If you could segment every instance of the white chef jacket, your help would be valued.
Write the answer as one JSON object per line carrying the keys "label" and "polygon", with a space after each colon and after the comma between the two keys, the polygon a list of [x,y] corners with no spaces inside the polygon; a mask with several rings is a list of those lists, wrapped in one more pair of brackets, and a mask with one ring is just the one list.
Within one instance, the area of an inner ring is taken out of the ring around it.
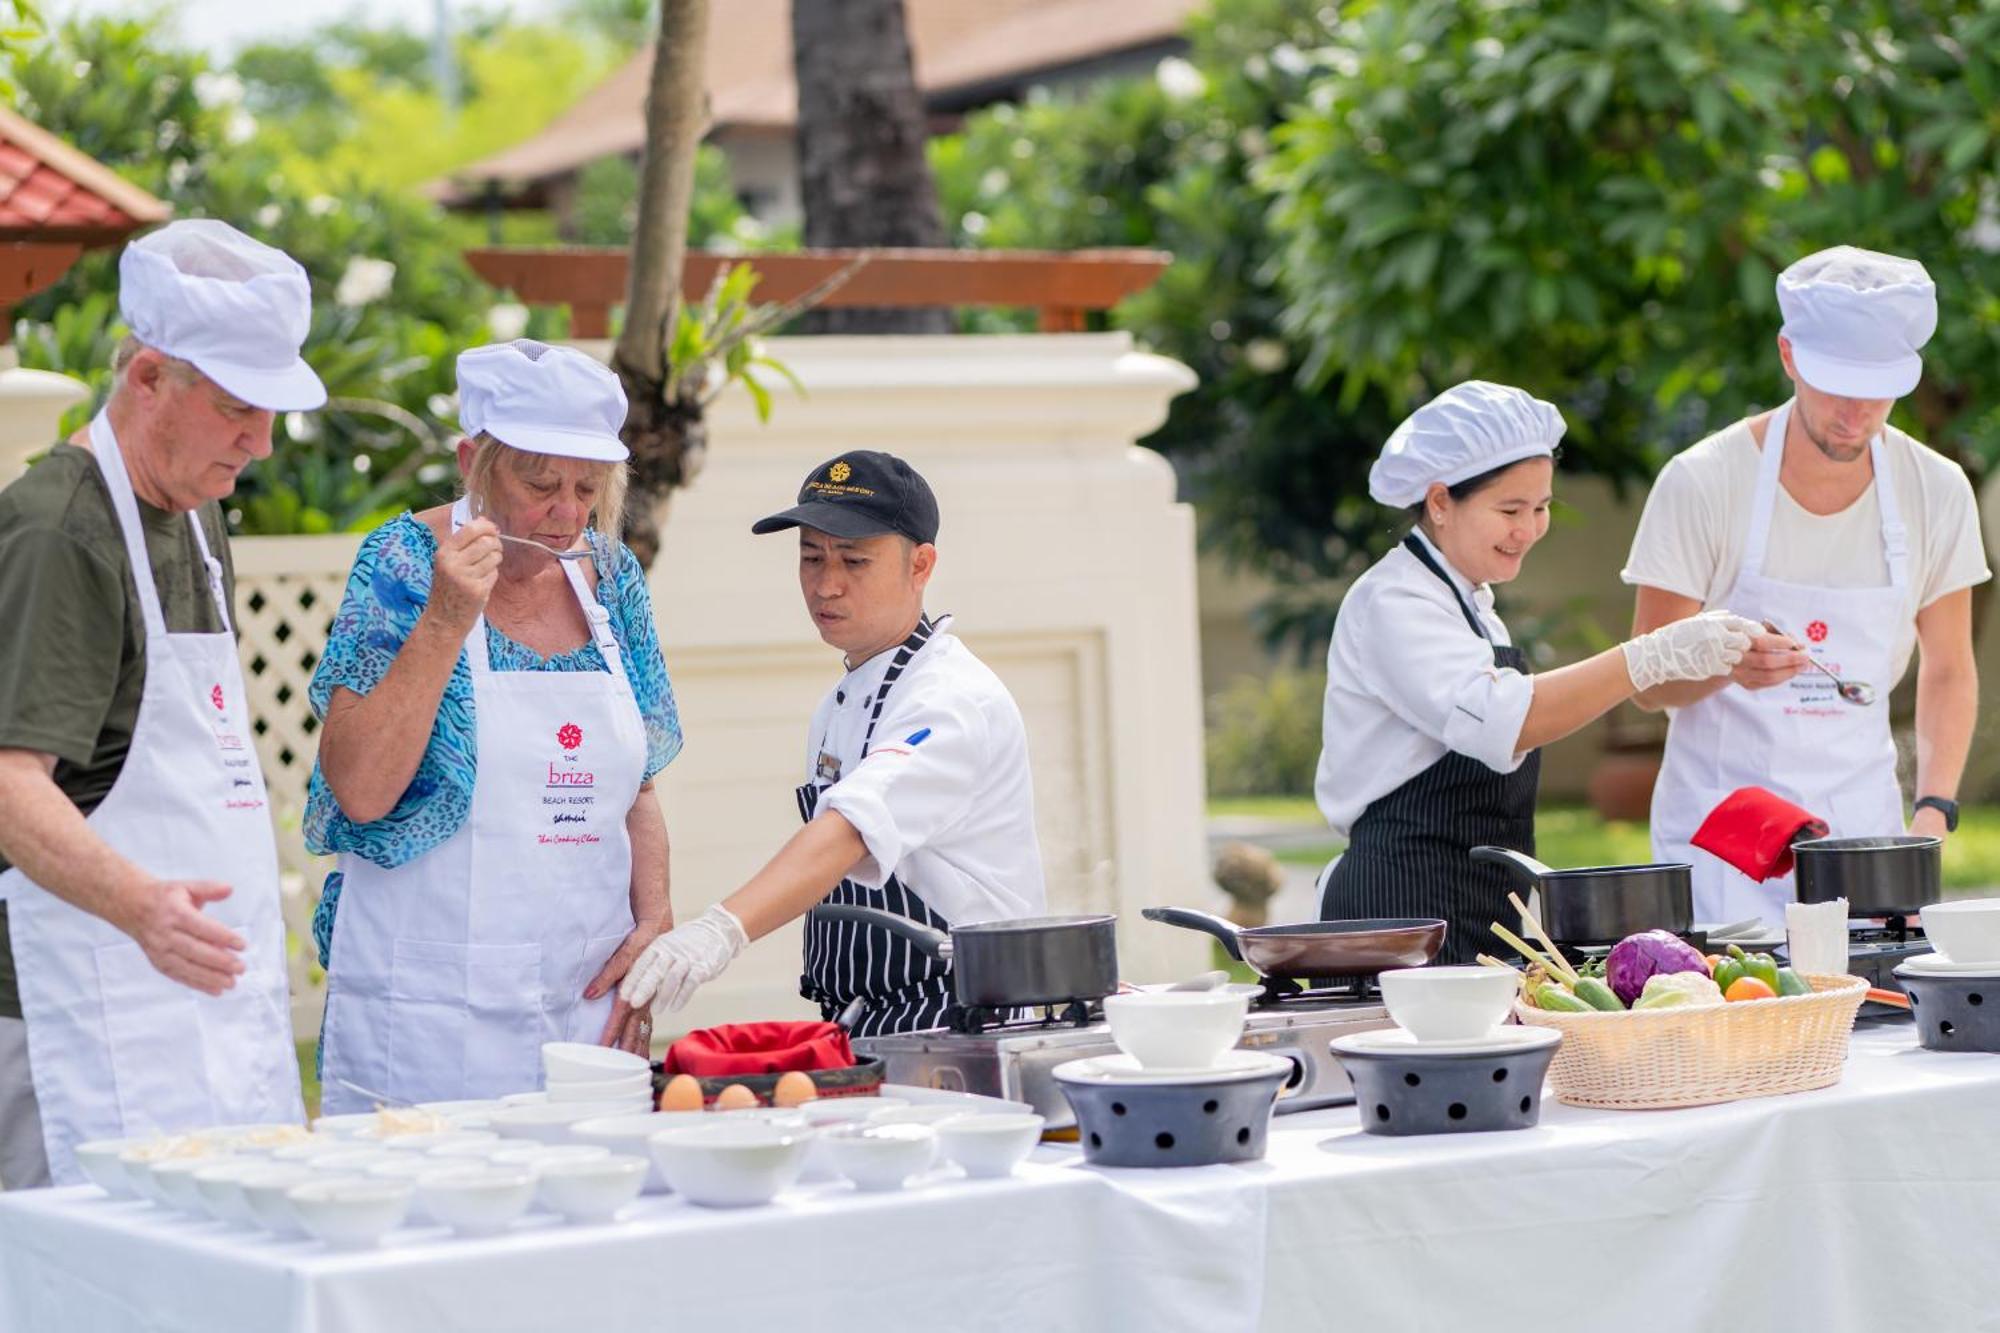
{"label": "white chef jacket", "polygon": [[847,876],[858,884],[877,889],[894,874],[953,926],[1038,915],[1046,911],[1045,885],[1037,835],[1025,729],[1018,708],[1002,681],[954,635],[941,630],[918,652],[890,691],[864,759],[862,750],[878,688],[896,652],[883,651],[849,672],[817,705],[808,735],[807,780],[825,780],[828,764],[837,765],[838,780],[823,793],[817,809],[838,811],[861,834],[868,854]]}
{"label": "white chef jacket", "polygon": [[1511,643],[1506,627],[1494,613],[1491,587],[1468,583],[1419,529],[1416,533],[1478,615],[1492,641],[1481,639],[1467,622],[1451,589],[1400,544],[1355,581],[1341,602],[1331,640],[1323,712],[1323,744],[1315,784],[1316,801],[1330,826],[1344,838],[1366,808],[1455,750],[1503,774],[1517,769],[1525,757],[1514,750],[1533,696],[1532,676],[1495,666],[1492,648]]}

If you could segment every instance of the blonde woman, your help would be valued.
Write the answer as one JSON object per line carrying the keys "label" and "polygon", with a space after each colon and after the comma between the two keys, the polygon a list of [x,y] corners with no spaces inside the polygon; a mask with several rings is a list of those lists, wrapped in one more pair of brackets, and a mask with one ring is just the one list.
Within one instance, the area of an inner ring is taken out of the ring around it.
{"label": "blonde woman", "polygon": [[670,923],[666,829],[651,780],[679,751],[682,737],[639,563],[615,537],[625,489],[624,394],[609,370],[575,350],[520,340],[466,351],[458,360],[463,494],[456,503],[390,521],[364,541],[310,693],[323,725],[306,818],[308,846],[340,857],[314,922],[329,989],[322,1048],[325,1109],[367,1109],[370,1091],[413,1102],[494,1096],[538,1086],[544,1040],[591,1040],[644,1052],[651,1018],[618,1002],[615,988],[638,953]]}

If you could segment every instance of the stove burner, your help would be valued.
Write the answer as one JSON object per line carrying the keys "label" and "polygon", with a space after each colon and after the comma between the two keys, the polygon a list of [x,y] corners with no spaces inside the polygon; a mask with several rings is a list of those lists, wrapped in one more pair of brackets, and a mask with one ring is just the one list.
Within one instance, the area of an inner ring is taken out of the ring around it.
{"label": "stove burner", "polygon": [[[1267,1009],[1329,1002],[1354,1003],[1379,1002],[1379,990],[1368,976],[1310,978],[1306,979],[1270,976],[1262,976],[1262,990],[1250,1000],[1252,1009]],[[1307,980],[1318,984],[1309,986]]]}
{"label": "stove burner", "polygon": [[[1012,1010],[994,1007],[950,1005],[945,1012],[942,1026],[952,1032],[964,1034],[982,1034],[990,1032],[1087,1027],[1101,1019],[1101,1006],[1093,1000],[1073,1000],[1061,1005],[1037,1006]],[[1034,1013],[1039,1007],[1040,1017]]]}
{"label": "stove burner", "polygon": [[1850,947],[1922,945],[1927,941],[1920,922],[1907,915],[1891,915],[1876,921],[1863,920],[1849,922]]}

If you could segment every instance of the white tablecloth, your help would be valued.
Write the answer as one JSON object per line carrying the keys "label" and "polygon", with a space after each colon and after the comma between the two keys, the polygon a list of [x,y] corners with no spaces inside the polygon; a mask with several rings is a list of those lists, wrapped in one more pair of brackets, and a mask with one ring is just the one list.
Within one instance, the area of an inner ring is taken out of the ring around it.
{"label": "white tablecloth", "polygon": [[398,1232],[381,1251],[346,1255],[193,1222],[81,1188],[0,1197],[0,1328],[10,1330],[308,1333],[646,1329],[767,1331],[1240,1329],[1485,1330],[1589,1326],[1601,1332],[2000,1328],[2000,1264],[1987,1253],[2000,1233],[2000,1058],[1921,1053],[1907,1027],[1859,1033],[1843,1084],[1821,1092],[1675,1112],[1607,1113],[1548,1105],[1536,1130],[1398,1140],[1361,1134],[1352,1108],[1279,1118],[1263,1163],[1182,1171],[1096,1171],[1069,1150],[1045,1147],[1009,1182],[965,1182],[945,1173],[902,1195],[860,1196],[842,1185],[810,1186],[765,1209],[721,1213],[650,1197],[615,1224],[580,1229],[537,1217],[506,1237],[467,1241],[434,1230]]}

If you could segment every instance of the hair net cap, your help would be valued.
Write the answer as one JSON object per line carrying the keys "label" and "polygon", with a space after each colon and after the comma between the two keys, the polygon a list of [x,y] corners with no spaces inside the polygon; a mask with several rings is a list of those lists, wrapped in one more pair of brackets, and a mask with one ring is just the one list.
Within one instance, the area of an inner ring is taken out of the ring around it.
{"label": "hair net cap", "polygon": [[1898,398],[1915,389],[1922,375],[1920,351],[1937,328],[1936,288],[1923,265],[1910,259],[1842,245],[1814,253],[1794,263],[1776,278],[1776,292],[1784,323],[1780,333],[1791,343],[1794,370],[1812,388],[1837,396],[1870,399]]}
{"label": "hair net cap", "polygon": [[483,431],[513,448],[540,454],[605,462],[623,462],[630,453],[620,437],[627,415],[627,399],[615,372],[581,351],[525,338],[468,349],[456,359],[460,424],[469,436]]}
{"label": "hair net cap", "polygon": [[1393,432],[1369,473],[1370,496],[1385,506],[1404,509],[1421,502],[1432,484],[1454,485],[1491,470],[1532,458],[1551,456],[1567,428],[1557,407],[1515,387],[1475,380],[1453,386],[1413,412]]}

